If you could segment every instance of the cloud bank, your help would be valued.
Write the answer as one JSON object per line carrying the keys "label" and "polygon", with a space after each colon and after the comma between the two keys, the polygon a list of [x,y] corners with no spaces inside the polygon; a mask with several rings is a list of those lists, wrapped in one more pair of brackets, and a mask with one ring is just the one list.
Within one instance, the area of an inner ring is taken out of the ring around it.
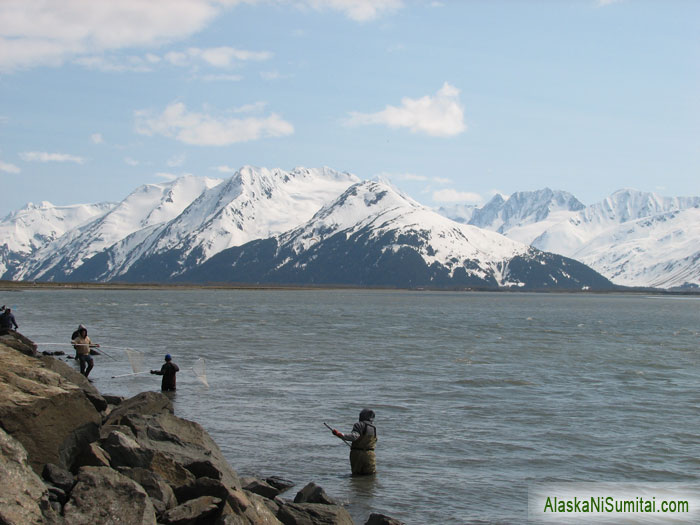
{"label": "cloud bank", "polygon": [[448,137],[457,135],[465,131],[467,127],[464,121],[464,109],[459,98],[459,90],[445,82],[442,88],[433,96],[426,96],[416,99],[404,97],[401,102],[401,106],[388,106],[382,111],[375,113],[352,113],[347,122],[350,126],[376,124],[385,125],[391,128],[406,128],[415,133],[422,133],[437,137]]}
{"label": "cloud bank", "polygon": [[[227,8],[240,4],[290,4],[321,11],[326,10],[340,11],[353,20],[366,21],[403,7],[403,0],[172,0],[154,1],[132,0],[1,0],[0,5],[0,71],[10,71],[38,66],[59,66],[74,59],[84,65],[110,71],[143,70],[148,67],[149,58],[131,57],[136,64],[119,64],[99,56],[103,53],[138,47],[153,47],[184,39],[202,30]],[[265,60],[265,55],[223,47],[199,51],[199,59],[221,68],[235,60]]]}
{"label": "cloud bank", "polygon": [[274,113],[264,117],[233,118],[219,117],[207,114],[188,111],[183,103],[172,103],[159,115],[153,115],[150,111],[144,110],[135,112],[136,124],[136,132],[148,136],[159,135],[171,138],[190,145],[217,146],[222,146],[264,138],[291,135],[294,131],[293,125]]}
{"label": "cloud bank", "polygon": [[24,152],[19,154],[21,159],[27,162],[41,162],[45,163],[52,162],[70,162],[80,164],[84,164],[85,160],[83,157],[62,153],[34,152]]}

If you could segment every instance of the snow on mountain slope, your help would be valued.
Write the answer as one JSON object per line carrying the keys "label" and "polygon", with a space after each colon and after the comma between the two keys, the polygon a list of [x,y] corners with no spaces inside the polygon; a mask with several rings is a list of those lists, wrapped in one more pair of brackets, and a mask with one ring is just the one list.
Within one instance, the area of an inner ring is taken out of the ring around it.
{"label": "snow on mountain slope", "polygon": [[582,246],[573,256],[579,260],[593,267],[616,283],[626,286],[647,286],[664,288],[681,287],[685,285],[700,286],[700,207],[655,214],[649,217],[628,221],[609,229]]}
{"label": "snow on mountain slope", "polygon": [[252,242],[219,253],[203,264],[181,275],[177,280],[184,282],[218,281],[341,284],[373,286],[485,287],[562,288],[611,287],[609,282],[582,264],[553,254],[546,254],[494,232],[455,222],[423,206],[383,182],[365,181],[352,186],[335,201],[322,209],[309,221],[298,228],[272,238]]}
{"label": "snow on mountain slope", "polygon": [[131,238],[124,241],[131,246],[116,246],[111,251],[116,262],[109,273],[101,275],[102,280],[131,275],[143,271],[142,262],[167,253],[172,254],[175,259],[169,261],[171,272],[175,275],[194,265],[200,264],[213,255],[225,249],[243,244],[251,240],[270,237],[295,227],[311,218],[322,206],[335,198],[359,179],[352,174],[338,172],[328,168],[313,169],[297,168],[289,172],[279,169],[269,169],[246,166],[220,185],[205,192],[175,219],[153,231],[145,238],[136,244]]}
{"label": "snow on mountain slope", "polygon": [[55,206],[45,201],[37,205],[30,203],[25,207],[6,216],[0,223],[0,277],[7,271],[11,271],[30,255],[69,231],[107,212],[115,206],[113,203],[87,204],[81,204],[66,206]]}
{"label": "snow on mountain slope", "polygon": [[551,214],[559,212],[573,212],[585,209],[584,205],[568,192],[556,191],[546,188],[542,190],[527,192],[515,192],[505,201],[501,195],[497,195],[482,208],[475,210],[470,220],[469,224],[501,233],[508,231],[514,228],[541,222],[548,218]]}
{"label": "snow on mountain slope", "polygon": [[697,270],[697,247],[700,243],[700,233],[690,218],[695,216],[691,210],[700,207],[700,197],[662,197],[655,194],[628,189],[617,191],[599,203],[584,207],[574,198],[565,192],[556,192],[547,189],[536,192],[526,192],[514,194],[506,200],[498,195],[484,207],[473,212],[469,223],[501,232],[509,238],[525,243],[544,251],[560,254],[581,261],[607,277],[617,284],[629,286],[670,287],[700,284],[700,274]]}
{"label": "snow on mountain slope", "polygon": [[341,231],[347,236],[366,228],[371,230],[371,237],[379,237],[389,231],[420,232],[426,241],[420,252],[427,265],[436,261],[445,262],[451,270],[465,260],[477,258],[487,264],[493,264],[514,256],[527,253],[529,247],[492,232],[469,225],[463,225],[444,217],[385,184],[378,182],[368,181],[351,187],[335,202],[321,210],[304,228],[282,236],[281,240],[284,244],[287,236],[297,250],[307,249],[311,243]]}
{"label": "snow on mountain slope", "polygon": [[37,252],[16,274],[14,278],[25,279],[56,279],[69,274],[81,265],[83,261],[111,246],[134,232],[172,219],[178,215],[197,197],[206,189],[218,185],[222,180],[216,179],[185,176],[170,182],[161,184],[147,184],[138,188],[104,215],[66,234]]}

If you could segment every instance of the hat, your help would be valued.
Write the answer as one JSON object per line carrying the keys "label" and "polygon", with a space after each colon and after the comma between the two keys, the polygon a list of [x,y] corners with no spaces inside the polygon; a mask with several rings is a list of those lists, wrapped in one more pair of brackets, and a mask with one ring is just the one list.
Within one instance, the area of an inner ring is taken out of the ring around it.
{"label": "hat", "polygon": [[87,330],[87,329],[83,324],[79,324],[78,329],[79,330]]}
{"label": "hat", "polygon": [[166,354],[165,359],[167,361],[171,360],[172,358],[170,354]]}

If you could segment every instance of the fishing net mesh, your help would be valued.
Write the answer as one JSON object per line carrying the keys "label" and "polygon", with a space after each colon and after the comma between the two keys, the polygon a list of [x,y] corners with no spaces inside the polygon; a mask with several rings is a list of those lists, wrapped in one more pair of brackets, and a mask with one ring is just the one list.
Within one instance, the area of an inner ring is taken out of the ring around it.
{"label": "fishing net mesh", "polygon": [[133,372],[134,374],[142,372],[142,370],[144,355],[139,351],[127,348],[125,350]]}
{"label": "fishing net mesh", "polygon": [[204,358],[200,358],[192,365],[192,370],[199,381],[203,383],[205,386],[209,387],[206,374],[206,364]]}

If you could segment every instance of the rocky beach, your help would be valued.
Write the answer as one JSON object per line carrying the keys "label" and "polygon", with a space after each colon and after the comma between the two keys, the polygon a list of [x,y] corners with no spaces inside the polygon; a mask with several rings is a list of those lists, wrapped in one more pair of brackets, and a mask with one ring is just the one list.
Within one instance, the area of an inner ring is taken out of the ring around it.
{"label": "rocky beach", "polygon": [[[101,393],[84,377],[68,364],[52,356],[38,354],[34,343],[14,331],[0,337],[0,461],[0,525],[54,524],[78,525],[113,524],[202,524],[233,525],[254,524],[317,525],[354,523],[347,510],[313,482],[299,488],[292,499],[281,495],[294,493],[294,484],[279,477],[256,478],[240,476],[224,457],[219,447],[200,424],[175,416],[172,401],[161,392],[144,392],[128,399]],[[399,521],[374,512],[367,517],[366,525],[398,525]]]}

